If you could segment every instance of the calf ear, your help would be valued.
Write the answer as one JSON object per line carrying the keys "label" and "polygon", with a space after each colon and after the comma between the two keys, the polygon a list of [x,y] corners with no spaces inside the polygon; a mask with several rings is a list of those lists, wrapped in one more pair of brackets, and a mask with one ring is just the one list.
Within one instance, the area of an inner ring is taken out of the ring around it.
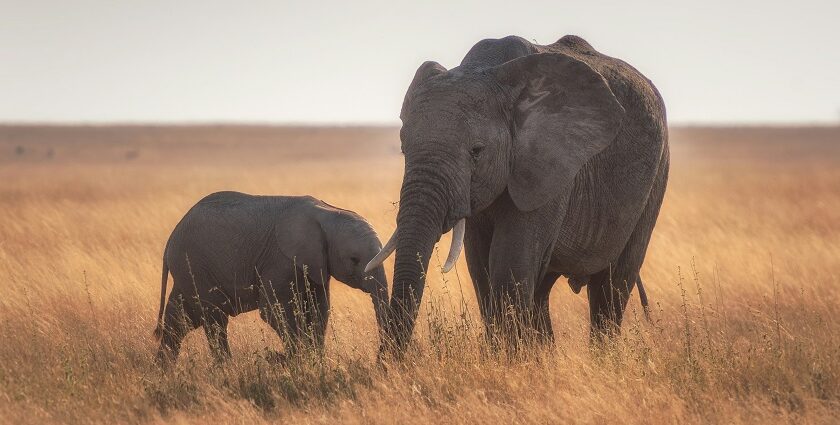
{"label": "calf ear", "polygon": [[290,217],[285,220],[282,227],[295,230],[288,232],[277,232],[275,239],[282,258],[277,260],[287,261],[290,268],[293,264],[298,272],[306,271],[311,282],[320,284],[330,276],[330,270],[327,239],[318,221],[306,216]]}
{"label": "calf ear", "polygon": [[568,197],[576,175],[589,160],[612,143],[621,127],[625,112],[602,76],[584,62],[561,53],[546,53],[531,55],[515,59],[493,68],[491,72],[495,79],[512,94],[512,120],[513,142],[511,175],[508,182],[508,191],[517,208],[523,211],[534,210],[559,194]]}

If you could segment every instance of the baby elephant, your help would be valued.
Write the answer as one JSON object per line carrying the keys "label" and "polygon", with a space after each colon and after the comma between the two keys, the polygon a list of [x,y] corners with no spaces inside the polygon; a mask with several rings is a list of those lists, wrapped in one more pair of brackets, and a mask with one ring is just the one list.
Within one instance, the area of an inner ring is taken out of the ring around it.
{"label": "baby elephant", "polygon": [[[212,352],[217,359],[224,360],[230,356],[227,334],[228,317],[259,308],[260,316],[280,335],[289,353],[301,344],[322,349],[329,312],[329,283],[331,277],[370,294],[381,336],[388,293],[384,269],[380,266],[366,273],[364,267],[381,249],[380,241],[370,225],[356,213],[334,207],[310,196],[255,196],[234,192],[219,192],[207,196],[190,209],[173,230],[164,251],[160,309],[155,334],[160,340],[157,362],[165,363],[177,357],[182,340],[188,332],[200,326],[204,328]],[[175,282],[164,310],[167,281],[170,271]]]}

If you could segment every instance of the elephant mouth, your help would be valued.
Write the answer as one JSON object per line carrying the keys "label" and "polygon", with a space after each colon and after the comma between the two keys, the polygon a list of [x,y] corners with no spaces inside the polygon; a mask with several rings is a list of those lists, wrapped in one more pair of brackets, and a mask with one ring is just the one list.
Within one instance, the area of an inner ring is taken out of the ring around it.
{"label": "elephant mouth", "polygon": [[[447,233],[450,230],[452,230],[452,240],[447,258],[442,268],[444,272],[449,272],[454,266],[458,259],[463,248],[466,222],[466,217],[454,220],[454,224],[450,226],[445,226],[441,234]],[[365,271],[369,271],[378,266],[396,249],[396,242],[399,229],[397,229],[382,249],[366,266]]]}
{"label": "elephant mouth", "polygon": [[465,201],[466,205],[456,202],[456,206],[448,211],[445,216],[441,230],[441,235],[445,234],[453,230],[458,223],[471,217],[471,209],[470,201]]}
{"label": "elephant mouth", "polygon": [[452,227],[452,240],[448,256],[443,266],[443,272],[449,272],[454,266],[458,259],[463,248],[464,243],[466,220],[466,216],[456,221]]}
{"label": "elephant mouth", "polygon": [[444,225],[441,230],[441,235],[445,234],[453,230],[458,223],[468,218],[468,216],[462,216],[464,217],[454,218],[449,218],[446,220]]}

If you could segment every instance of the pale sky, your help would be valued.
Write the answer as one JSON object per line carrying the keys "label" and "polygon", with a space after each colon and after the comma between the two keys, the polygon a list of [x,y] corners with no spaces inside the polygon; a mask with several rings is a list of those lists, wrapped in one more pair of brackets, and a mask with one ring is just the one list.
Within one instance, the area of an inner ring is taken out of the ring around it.
{"label": "pale sky", "polygon": [[655,82],[664,97],[671,123],[840,123],[840,0],[750,1],[725,0],[632,2],[574,1],[418,1],[405,4],[397,1],[195,1],[0,0],[0,122],[200,122],[397,124],[401,101],[417,67],[425,60],[436,60],[448,68],[455,67],[473,44],[483,38],[497,38],[512,34],[547,45],[565,34],[581,35],[601,52],[626,60]]}

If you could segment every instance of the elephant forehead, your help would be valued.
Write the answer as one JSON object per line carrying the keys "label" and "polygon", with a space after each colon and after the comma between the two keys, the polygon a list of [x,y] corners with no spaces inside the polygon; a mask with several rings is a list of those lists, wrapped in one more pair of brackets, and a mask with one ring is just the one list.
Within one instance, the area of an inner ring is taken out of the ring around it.
{"label": "elephant forehead", "polygon": [[427,114],[439,111],[471,111],[484,109],[491,100],[493,95],[490,82],[478,76],[459,73],[455,75],[446,75],[431,79],[418,87],[406,96],[404,111],[407,118],[415,114]]}
{"label": "elephant forehead", "polygon": [[401,135],[403,141],[411,141],[418,138],[422,139],[431,138],[440,138],[441,136],[450,135],[468,130],[468,125],[471,120],[468,112],[460,108],[452,107],[442,107],[438,108],[428,107],[416,110],[404,119]]}

